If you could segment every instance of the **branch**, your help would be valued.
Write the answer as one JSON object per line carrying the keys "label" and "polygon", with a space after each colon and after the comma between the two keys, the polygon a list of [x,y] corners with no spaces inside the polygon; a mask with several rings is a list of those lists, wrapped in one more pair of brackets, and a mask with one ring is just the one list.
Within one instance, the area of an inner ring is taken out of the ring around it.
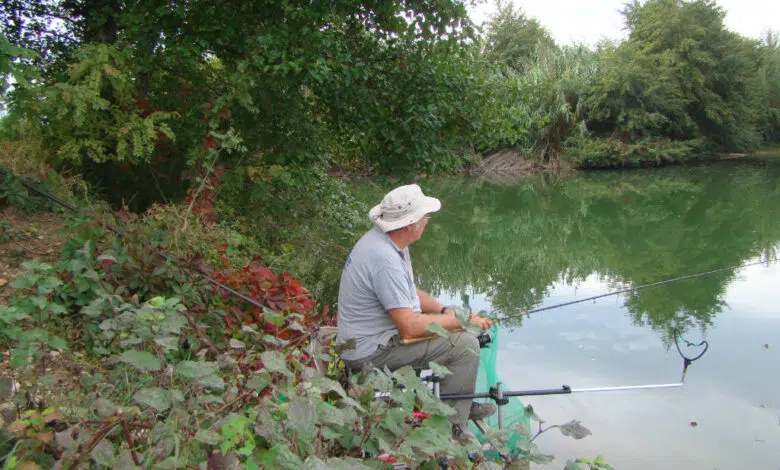
{"label": "branch", "polygon": [[219,153],[215,151],[215,155],[210,164],[203,178],[201,183],[193,196],[192,200],[187,208],[183,219],[183,223],[181,229],[181,233],[184,233],[186,231],[188,224],[188,219],[192,211],[194,205],[199,195],[204,189],[209,181],[209,176],[213,170],[214,166],[219,155]]}
{"label": "branch", "polygon": [[97,445],[114,427],[120,423],[120,421],[108,422],[100,429],[96,433],[90,440],[85,450],[71,458],[64,468],[73,469],[78,468],[79,464],[85,457],[89,456]]}
{"label": "branch", "polygon": [[561,427],[558,425],[552,425],[546,428],[542,429],[542,426],[540,422],[539,424],[539,429],[535,435],[529,440],[529,444],[531,443],[538,437],[545,432],[551,429]]}
{"label": "branch", "polygon": [[136,466],[141,466],[141,462],[135,449],[135,445],[133,437],[127,422],[123,420],[121,422],[124,434],[130,448],[132,457],[134,462]]}
{"label": "branch", "polygon": [[183,312],[188,321],[188,322],[198,336],[209,348],[215,355],[215,357],[219,355],[219,351],[213,344],[200,330],[197,326],[189,311],[190,310],[186,310]]}

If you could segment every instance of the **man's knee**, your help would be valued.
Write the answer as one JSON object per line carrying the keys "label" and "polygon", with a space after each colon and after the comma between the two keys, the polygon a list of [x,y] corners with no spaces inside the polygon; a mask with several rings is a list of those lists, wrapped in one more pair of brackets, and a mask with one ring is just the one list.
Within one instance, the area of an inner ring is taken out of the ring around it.
{"label": "man's knee", "polygon": [[475,361],[479,361],[479,354],[480,348],[478,339],[474,335],[464,332],[460,332],[450,336],[457,352],[465,352],[466,355],[473,357]]}

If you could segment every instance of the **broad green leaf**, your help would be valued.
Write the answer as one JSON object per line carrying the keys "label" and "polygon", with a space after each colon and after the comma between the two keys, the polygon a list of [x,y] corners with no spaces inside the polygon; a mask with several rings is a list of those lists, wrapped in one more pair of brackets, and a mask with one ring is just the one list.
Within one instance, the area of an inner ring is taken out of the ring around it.
{"label": "broad green leaf", "polygon": [[527,405],[524,410],[525,416],[535,421],[542,423],[546,422],[542,419],[536,414],[532,405]]}
{"label": "broad green leaf", "polygon": [[551,463],[554,459],[554,456],[546,454],[531,453],[526,456],[528,461],[534,463],[543,465]]}
{"label": "broad green leaf", "polygon": [[132,457],[131,451],[128,449],[122,449],[119,456],[116,461],[112,469],[113,470],[137,470],[138,468],[135,464]]}
{"label": "broad green leaf", "polygon": [[10,284],[12,288],[17,289],[23,289],[31,287],[35,285],[39,278],[38,276],[34,275],[26,275],[28,276],[23,276],[15,278]]}
{"label": "broad green leaf", "polygon": [[95,463],[111,468],[115,457],[114,447],[108,439],[101,439],[90,454],[90,458],[95,461]]}
{"label": "broad green leaf", "polygon": [[178,349],[178,345],[179,339],[173,336],[167,336],[163,337],[154,339],[155,344],[156,344],[164,349],[168,352],[174,351]]}
{"label": "broad green leaf", "polygon": [[316,404],[317,423],[322,424],[340,426],[344,426],[344,412],[332,405],[326,402],[321,401]]}
{"label": "broad green leaf", "polygon": [[218,444],[220,439],[219,434],[213,431],[208,430],[204,429],[199,429],[195,436],[195,440],[210,445],[214,446]]}
{"label": "broad green leaf", "polygon": [[286,320],[283,315],[268,308],[264,306],[263,309],[264,315],[264,319],[273,325],[280,327],[284,325]]}
{"label": "broad green leaf", "polygon": [[289,427],[303,433],[300,437],[313,435],[316,417],[314,404],[310,400],[299,397],[293,397],[290,401],[287,411]]}
{"label": "broad green leaf", "polygon": [[47,307],[49,303],[47,298],[42,295],[38,295],[40,296],[35,296],[29,297],[29,301],[33,303],[37,308],[41,310],[45,310]]}
{"label": "broad green leaf", "polygon": [[48,307],[49,311],[58,315],[63,315],[67,313],[67,308],[64,306],[56,303],[52,303],[48,305]]}
{"label": "broad green leaf", "polygon": [[323,393],[336,392],[339,396],[344,397],[348,395],[341,384],[331,379],[324,377],[313,380],[313,383],[318,386],[319,386]]}
{"label": "broad green leaf", "polygon": [[587,470],[589,466],[585,464],[581,464],[577,462],[572,460],[568,460],[565,467],[564,466],[564,470]]}
{"label": "broad green leaf", "polygon": [[443,326],[437,323],[432,323],[426,326],[425,330],[435,334],[443,338],[449,338],[450,334]]}
{"label": "broad green leaf", "polygon": [[221,403],[225,403],[222,397],[218,395],[210,394],[202,394],[198,396],[197,401],[200,404]]}
{"label": "broad green leaf", "polygon": [[197,379],[197,383],[207,388],[214,390],[222,390],[226,387],[223,379],[216,375],[213,374],[202,378]]}
{"label": "broad green leaf", "polygon": [[52,335],[48,339],[48,344],[50,348],[59,350],[63,350],[67,349],[67,342],[62,338],[58,336]]}
{"label": "broad green leaf", "polygon": [[564,435],[579,440],[591,435],[591,431],[587,428],[581,424],[581,421],[573,420],[569,422],[559,426],[560,432]]}
{"label": "broad green leaf", "polygon": [[105,297],[101,296],[91,301],[91,302],[81,309],[81,313],[89,317],[98,317],[104,312],[106,308],[110,306]]}
{"label": "broad green leaf", "polygon": [[57,382],[57,380],[56,376],[49,374],[41,376],[38,379],[39,383],[47,387],[49,387],[53,385]]}
{"label": "broad green leaf", "polygon": [[289,470],[300,470],[303,462],[300,458],[290,450],[288,445],[282,444],[276,444],[267,451],[263,453],[260,463],[266,468]]}
{"label": "broad green leaf", "polygon": [[162,365],[160,361],[155,356],[148,352],[142,351],[131,350],[123,352],[117,359],[121,362],[129,364],[142,371],[157,371],[161,369]]}
{"label": "broad green leaf", "polygon": [[94,406],[96,411],[99,416],[104,418],[109,416],[113,414],[118,408],[116,404],[109,400],[104,398],[100,398],[95,401]]}
{"label": "broad green leaf", "polygon": [[287,366],[286,357],[281,353],[277,351],[266,351],[261,353],[260,357],[266,369],[272,372],[278,372],[286,375],[290,375],[290,372]]}
{"label": "broad green leaf", "polygon": [[133,396],[134,401],[140,404],[154,409],[158,411],[164,411],[171,407],[171,397],[168,391],[157,387],[150,387],[148,388],[144,388],[135,393]]}
{"label": "broad green leaf", "polygon": [[397,408],[390,408],[385,415],[381,425],[385,427],[390,432],[397,436],[401,435],[409,426],[405,423],[406,413],[403,409]]}
{"label": "broad green leaf", "polygon": [[13,396],[13,395],[16,390],[16,384],[12,378],[0,375],[0,401],[4,402]]}
{"label": "broad green leaf", "polygon": [[283,346],[288,345],[289,341],[281,339],[269,334],[265,334],[264,336],[263,334],[261,341],[267,344],[274,346]]}
{"label": "broad green leaf", "polygon": [[436,362],[429,362],[429,367],[435,375],[436,375],[440,378],[453,374],[447,367],[438,365]]}
{"label": "broad green leaf", "polygon": [[175,374],[181,377],[191,379],[196,379],[203,378],[216,373],[218,369],[218,365],[214,362],[187,361],[183,361],[175,366]]}
{"label": "broad green leaf", "polygon": [[75,450],[80,440],[86,440],[88,441],[91,436],[88,432],[75,433],[76,428],[68,428],[55,434],[55,440],[58,446],[67,450]]}
{"label": "broad green leaf", "polygon": [[37,285],[37,290],[40,295],[46,295],[52,292],[56,288],[61,285],[62,285],[62,281],[55,277],[44,277]]}
{"label": "broad green leaf", "polygon": [[271,382],[271,380],[268,374],[254,374],[247,382],[245,386],[256,391],[260,392],[266,388]]}
{"label": "broad green leaf", "polygon": [[9,367],[16,369],[20,368],[27,364],[29,358],[30,352],[28,348],[15,348],[11,353],[11,358],[9,362]]}

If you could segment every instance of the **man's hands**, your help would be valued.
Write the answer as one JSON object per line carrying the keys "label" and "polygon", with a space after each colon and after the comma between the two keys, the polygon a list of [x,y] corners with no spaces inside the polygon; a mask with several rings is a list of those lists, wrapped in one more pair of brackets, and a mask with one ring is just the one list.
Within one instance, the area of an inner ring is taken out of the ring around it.
{"label": "man's hands", "polygon": [[471,312],[469,315],[469,321],[470,323],[479,327],[484,331],[489,329],[493,325],[493,320],[486,318],[481,317],[475,312]]}
{"label": "man's hands", "polygon": [[[484,318],[479,316],[478,312],[470,312],[468,318],[468,322],[478,327],[484,331],[490,329],[495,321],[488,318]],[[455,313],[454,309],[446,306],[444,313]]]}

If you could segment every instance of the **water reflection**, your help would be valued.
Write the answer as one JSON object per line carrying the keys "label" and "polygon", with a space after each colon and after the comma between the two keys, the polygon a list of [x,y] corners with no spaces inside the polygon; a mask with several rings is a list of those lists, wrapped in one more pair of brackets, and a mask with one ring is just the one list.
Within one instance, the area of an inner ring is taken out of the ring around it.
{"label": "water reflection", "polygon": [[[775,372],[780,364],[779,263],[773,262],[540,313],[501,331],[497,372],[511,390],[556,388],[565,383],[577,388],[677,382],[683,365],[670,341],[675,326],[681,326],[691,340],[709,339],[711,350],[689,370],[684,388],[529,398],[538,413],[551,423],[580,419],[594,432],[590,438],[575,442],[552,432],[536,442],[558,458],[549,468],[561,468],[567,458],[603,456],[618,469],[690,469],[735,468],[776,469],[780,458],[780,402],[780,379]],[[589,174],[562,181],[534,180],[512,188],[459,180],[431,184],[425,190],[442,198],[445,207],[429,224],[424,239],[411,248],[421,285],[449,302],[458,303],[465,293],[474,309],[486,309],[502,316],[614,290],[777,256],[780,245],[780,167],[722,166],[642,172]]]}
{"label": "water reflection", "polygon": [[[644,284],[743,263],[754,257],[775,258],[780,237],[780,192],[778,167],[722,166],[627,172],[594,173],[552,182],[539,178],[511,188],[470,180],[431,182],[425,190],[443,199],[443,209],[436,215],[422,240],[412,250],[420,285],[435,293],[471,291],[489,296],[492,310],[503,317],[538,307],[556,285],[573,286],[594,274],[610,290]],[[722,296],[726,286],[735,278],[732,271],[643,291],[628,296],[625,303],[635,324],[650,326],[669,339],[675,326],[705,330],[725,307]]]}

